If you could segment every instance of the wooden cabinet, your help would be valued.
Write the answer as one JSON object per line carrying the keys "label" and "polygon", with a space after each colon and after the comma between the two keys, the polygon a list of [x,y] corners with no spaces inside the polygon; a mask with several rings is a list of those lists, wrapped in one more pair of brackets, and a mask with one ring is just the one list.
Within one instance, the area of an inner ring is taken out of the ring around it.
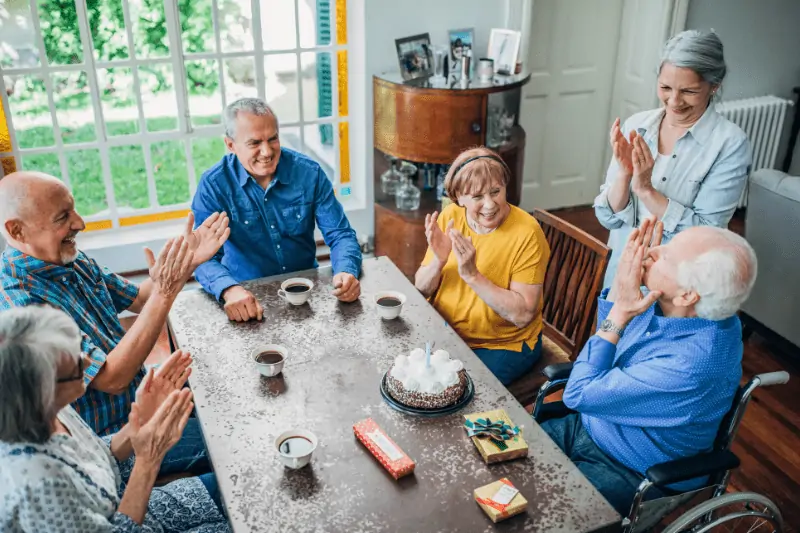
{"label": "wooden cabinet", "polygon": [[[494,138],[492,129],[494,124],[490,117],[502,110],[516,122],[522,86],[529,81],[530,75],[497,77],[491,82],[462,84],[458,82],[436,85],[427,80],[402,81],[399,75],[382,75],[373,77],[375,214],[375,255],[387,255],[410,279],[419,266],[427,247],[424,232],[425,215],[441,209],[435,190],[422,192],[420,208],[414,211],[397,210],[394,197],[381,193],[381,175],[390,168],[384,154],[419,164],[428,163],[448,165],[465,149],[485,145]],[[525,142],[525,132],[518,124],[510,128],[510,137],[494,149],[511,169],[511,177],[508,189],[508,200],[518,206],[521,196]]]}

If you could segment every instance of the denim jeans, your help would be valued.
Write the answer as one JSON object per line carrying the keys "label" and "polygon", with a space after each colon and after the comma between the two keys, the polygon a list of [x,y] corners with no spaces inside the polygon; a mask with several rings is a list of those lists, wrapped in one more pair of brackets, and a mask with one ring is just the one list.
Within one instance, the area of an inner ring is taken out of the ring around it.
{"label": "denim jeans", "polygon": [[541,350],[542,342],[540,334],[536,344],[532,349],[525,342],[523,344],[521,353],[509,350],[504,350],[480,348],[473,349],[473,351],[478,357],[501,382],[503,385],[507,386],[528,372],[538,361],[541,356]]}
{"label": "denim jeans", "polygon": [[[541,424],[542,428],[572,461],[584,475],[622,516],[628,515],[638,486],[644,477],[604,453],[594,442],[583,426],[580,414],[573,413],[564,417],[545,421]],[[648,492],[649,499],[658,495],[653,487]]]}
{"label": "denim jeans", "polygon": [[162,463],[159,475],[163,475],[187,472],[197,475],[205,474],[211,471],[211,467],[199,422],[196,417],[190,417],[181,438],[173,448],[168,451]]}
{"label": "denim jeans", "polygon": [[217,483],[216,478],[214,473],[208,473],[198,476],[198,478],[203,484],[222,515],[227,516],[224,508],[222,504],[220,494]]}

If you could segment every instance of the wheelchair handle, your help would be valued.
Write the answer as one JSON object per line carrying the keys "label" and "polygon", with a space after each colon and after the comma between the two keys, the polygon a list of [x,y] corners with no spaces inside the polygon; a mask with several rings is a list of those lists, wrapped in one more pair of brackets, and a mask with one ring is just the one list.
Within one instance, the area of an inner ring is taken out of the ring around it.
{"label": "wheelchair handle", "polygon": [[788,382],[790,377],[789,373],[785,371],[778,371],[774,372],[766,373],[756,375],[755,378],[758,378],[760,386],[768,386],[784,384]]}

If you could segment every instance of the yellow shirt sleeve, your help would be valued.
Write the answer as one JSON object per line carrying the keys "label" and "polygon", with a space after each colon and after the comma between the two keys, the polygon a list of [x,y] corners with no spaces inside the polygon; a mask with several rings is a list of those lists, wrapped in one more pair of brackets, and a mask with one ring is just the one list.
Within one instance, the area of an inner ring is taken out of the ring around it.
{"label": "yellow shirt sleeve", "polygon": [[539,224],[534,221],[535,225],[531,234],[524,242],[512,266],[511,281],[521,283],[533,285],[538,285],[543,284],[550,255],[550,249],[543,232]]}

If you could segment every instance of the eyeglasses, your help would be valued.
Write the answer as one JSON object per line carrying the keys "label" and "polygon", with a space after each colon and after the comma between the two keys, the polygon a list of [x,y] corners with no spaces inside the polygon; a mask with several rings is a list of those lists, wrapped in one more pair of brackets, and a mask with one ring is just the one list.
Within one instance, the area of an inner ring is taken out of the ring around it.
{"label": "eyeglasses", "polygon": [[71,382],[83,379],[84,363],[84,359],[83,355],[80,355],[77,362],[76,369],[73,375],[69,376],[70,377],[59,378],[55,381],[58,383],[64,383]]}

